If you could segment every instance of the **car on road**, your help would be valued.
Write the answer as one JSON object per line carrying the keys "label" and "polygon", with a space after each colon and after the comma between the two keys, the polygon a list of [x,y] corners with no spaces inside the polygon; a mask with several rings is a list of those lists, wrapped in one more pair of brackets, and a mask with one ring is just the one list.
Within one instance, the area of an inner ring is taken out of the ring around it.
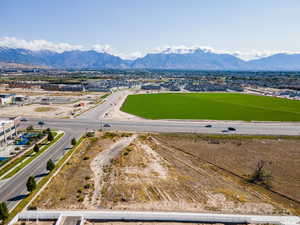
{"label": "car on road", "polygon": [[229,132],[229,130],[222,130],[223,133],[225,133]]}
{"label": "car on road", "polygon": [[44,121],[40,121],[39,120],[38,125],[42,126],[46,124],[45,123]]}
{"label": "car on road", "polygon": [[236,131],[236,128],[230,127],[228,127],[228,130],[231,131]]}
{"label": "car on road", "polygon": [[29,120],[25,118],[21,118],[20,121],[23,122],[27,122]]}
{"label": "car on road", "polygon": [[209,125],[204,126],[207,128],[211,128],[213,126],[209,124]]}
{"label": "car on road", "polygon": [[111,127],[111,125],[109,124],[104,124],[104,127]]}

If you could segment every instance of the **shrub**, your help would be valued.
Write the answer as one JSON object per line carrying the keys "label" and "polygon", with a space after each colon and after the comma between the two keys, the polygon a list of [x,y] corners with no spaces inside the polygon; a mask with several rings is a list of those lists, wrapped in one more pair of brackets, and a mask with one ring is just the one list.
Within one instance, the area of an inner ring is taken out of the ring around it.
{"label": "shrub", "polygon": [[260,160],[257,164],[255,169],[254,171],[251,175],[249,179],[250,184],[251,183],[260,184],[264,185],[268,187],[270,186],[270,182],[272,178],[271,174],[267,173],[265,169],[266,161]]}
{"label": "shrub", "polygon": [[75,146],[77,142],[75,138],[72,138],[71,143],[71,145]]}
{"label": "shrub", "polygon": [[86,135],[86,137],[94,137],[95,135],[95,133],[93,132],[87,132]]}
{"label": "shrub", "polygon": [[53,139],[53,135],[52,132],[49,132],[47,138],[47,139],[49,142],[53,141],[54,137]]}
{"label": "shrub", "polygon": [[38,145],[36,145],[38,144],[34,145],[33,151],[37,153],[38,151],[39,153],[39,149],[40,150]]}
{"label": "shrub", "polygon": [[46,168],[50,173],[55,167],[55,166],[54,162],[50,159],[51,160],[48,160]]}
{"label": "shrub", "polygon": [[91,186],[91,184],[88,184],[84,185],[85,190],[86,189],[89,189]]}
{"label": "shrub", "polygon": [[9,214],[7,206],[5,202],[1,202],[0,205],[0,220],[4,220],[8,218]]}
{"label": "shrub", "polygon": [[32,176],[30,176],[27,181],[26,185],[28,192],[31,192],[36,189],[36,182],[34,177]]}

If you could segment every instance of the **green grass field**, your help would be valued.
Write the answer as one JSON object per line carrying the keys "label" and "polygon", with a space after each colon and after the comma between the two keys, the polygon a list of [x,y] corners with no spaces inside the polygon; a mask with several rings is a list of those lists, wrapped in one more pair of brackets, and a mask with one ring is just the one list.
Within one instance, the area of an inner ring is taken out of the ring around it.
{"label": "green grass field", "polygon": [[148,94],[132,95],[128,96],[121,109],[122,111],[139,116],[140,117],[151,119],[193,119],[216,120],[231,120],[254,121],[300,121],[300,101],[271,97],[232,93],[162,93],[160,94]]}

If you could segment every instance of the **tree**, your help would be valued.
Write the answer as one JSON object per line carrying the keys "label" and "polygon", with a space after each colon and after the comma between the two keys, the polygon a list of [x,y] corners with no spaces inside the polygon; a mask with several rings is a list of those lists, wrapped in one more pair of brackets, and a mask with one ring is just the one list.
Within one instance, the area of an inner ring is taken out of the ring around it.
{"label": "tree", "polygon": [[28,192],[33,192],[31,191],[35,190],[36,186],[36,182],[34,177],[32,176],[30,176],[27,181],[26,185]]}
{"label": "tree", "polygon": [[33,149],[33,151],[37,153],[38,151],[39,153],[39,149],[40,150],[38,145],[36,143]]}
{"label": "tree", "polygon": [[47,161],[47,164],[46,169],[50,172],[55,168],[55,164],[54,163],[51,159]]}
{"label": "tree", "polygon": [[7,206],[5,202],[1,202],[0,205],[0,220],[2,220],[2,221],[8,218],[9,214]]}
{"label": "tree", "polygon": [[47,138],[47,139],[49,142],[53,141],[54,138],[53,137],[52,132],[49,132]]}
{"label": "tree", "polygon": [[267,173],[265,169],[266,163],[268,162],[261,160],[257,162],[257,164],[255,169],[253,173],[250,177],[249,181],[250,183],[261,184],[266,186],[270,186],[270,182],[272,178],[271,174]]}
{"label": "tree", "polygon": [[75,146],[77,142],[75,138],[72,138],[71,143],[71,145]]}

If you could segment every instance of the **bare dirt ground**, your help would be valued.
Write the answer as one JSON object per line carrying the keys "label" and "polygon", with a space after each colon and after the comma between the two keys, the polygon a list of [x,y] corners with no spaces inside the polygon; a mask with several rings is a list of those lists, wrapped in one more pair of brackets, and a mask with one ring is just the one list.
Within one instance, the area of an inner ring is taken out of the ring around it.
{"label": "bare dirt ground", "polygon": [[[113,160],[114,153],[107,151],[112,149],[118,151],[118,147],[122,149],[119,145],[126,144],[129,138],[130,134],[120,133],[102,133],[96,133],[96,137],[91,138],[84,142],[62,169],[58,175],[57,174],[48,186],[37,198],[32,204],[31,206],[36,207],[36,206],[40,209],[93,209],[94,207],[92,200],[98,187],[100,184],[101,177],[97,168],[102,168],[105,162]],[[99,162],[97,156],[100,155],[105,155],[106,159]],[[99,181],[99,183],[95,185],[95,181]],[[98,190],[96,194],[99,194]]]}
{"label": "bare dirt ground", "polygon": [[185,157],[182,153],[172,152],[156,144],[153,139],[138,140],[122,152],[119,158],[112,163],[110,167],[106,170],[105,181],[103,185],[101,202],[103,207],[108,208],[117,209],[164,210],[213,212],[236,213],[273,214],[288,214],[287,210],[267,199],[261,198],[261,196],[248,190],[239,184],[234,182],[222,174],[219,174],[212,168],[208,165],[202,165],[197,159]]}
{"label": "bare dirt ground", "polygon": [[114,160],[119,155],[121,151],[131,143],[136,137],[136,135],[132,135],[134,136],[124,137],[116,142],[107,149],[101,152],[95,157],[91,163],[91,168],[94,174],[93,178],[94,182],[94,191],[92,196],[90,200],[85,202],[88,208],[90,204],[96,208],[97,208],[102,203],[98,201],[101,199],[101,192],[103,184],[103,175],[106,168],[108,167],[112,160]]}
{"label": "bare dirt ground", "polygon": [[[299,214],[299,205],[296,200],[298,193],[299,154],[298,147],[300,139],[294,138],[247,138],[211,135],[207,136],[176,134],[142,134],[138,137],[128,134],[107,132],[103,134],[98,134],[98,138],[90,139],[55,178],[46,189],[32,205],[42,209],[96,209],[103,208],[107,209],[183,211],[200,212],[211,212],[278,215]],[[266,168],[273,176],[271,188],[280,188],[280,194],[264,187],[246,182],[247,176],[253,172],[256,162],[263,159],[271,162]],[[290,196],[289,200],[286,196]]]}
{"label": "bare dirt ground", "polygon": [[72,113],[78,114],[79,113],[89,109],[91,106],[88,101],[80,101],[86,105],[82,107],[74,107],[74,104],[51,104],[50,106],[46,106],[41,104],[36,104],[21,106],[15,105],[7,107],[1,108],[1,116],[5,117],[18,116],[25,117],[46,118],[70,118],[72,115]]}
{"label": "bare dirt ground", "polygon": [[[12,116],[32,117],[49,118],[71,118],[95,106],[100,100],[100,98],[104,93],[62,92],[41,91],[40,89],[32,90],[16,88],[5,92],[5,89],[0,89],[0,93],[14,93],[26,96],[29,100],[25,104],[21,105],[12,105],[1,108],[1,116],[5,117]],[[49,99],[51,104],[41,104],[40,102],[42,98]],[[75,107],[78,103],[83,103],[83,105]],[[58,103],[60,101],[66,103]],[[58,102],[55,102],[56,99]]]}
{"label": "bare dirt ground", "polygon": [[[250,138],[235,138],[218,136],[184,135],[174,135],[158,135],[154,136],[159,152],[165,156],[167,152],[183,157],[190,159],[190,165],[199,165],[202,167],[208,167],[216,171],[217,174],[224,176],[224,175],[235,183],[241,184],[242,187],[251,191],[261,193],[256,196],[261,199],[269,199],[276,204],[293,209],[300,214],[300,194],[299,190],[300,186],[300,151],[299,147],[300,141],[299,137],[281,138],[260,138],[256,139]],[[259,160],[263,160],[267,162],[265,170],[272,176],[270,184],[271,186],[270,190],[261,187],[245,184],[245,181],[254,170]]]}

